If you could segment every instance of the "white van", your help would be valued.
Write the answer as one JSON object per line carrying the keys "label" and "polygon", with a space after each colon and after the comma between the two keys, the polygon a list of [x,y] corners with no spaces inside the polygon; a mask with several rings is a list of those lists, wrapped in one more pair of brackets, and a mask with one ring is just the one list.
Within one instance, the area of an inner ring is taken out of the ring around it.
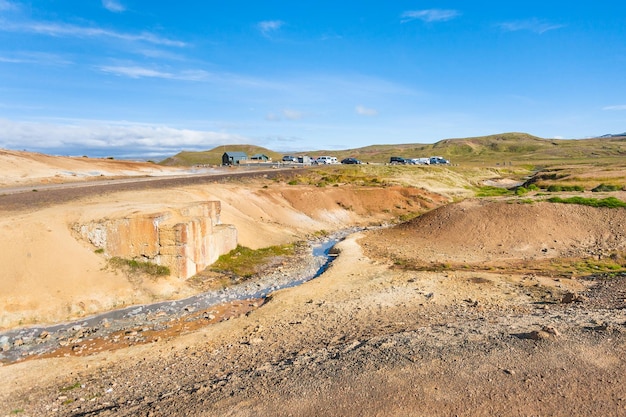
{"label": "white van", "polygon": [[338,164],[338,161],[336,157],[328,156],[320,156],[315,160],[317,164]]}

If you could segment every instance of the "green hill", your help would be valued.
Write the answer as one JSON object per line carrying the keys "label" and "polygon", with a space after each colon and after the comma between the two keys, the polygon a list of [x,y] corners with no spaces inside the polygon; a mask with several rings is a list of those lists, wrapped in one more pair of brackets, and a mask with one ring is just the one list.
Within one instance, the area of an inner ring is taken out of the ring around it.
{"label": "green hill", "polygon": [[207,151],[183,151],[160,162],[159,165],[172,166],[187,166],[210,165],[221,165],[222,161],[222,155],[226,152],[245,152],[250,157],[256,154],[264,154],[276,161],[281,161],[282,154],[267,149],[262,147],[251,145],[228,145],[226,146],[219,146]]}
{"label": "green hill", "polygon": [[[314,157],[321,155],[335,156],[340,160],[347,157],[356,157],[364,162],[379,163],[386,163],[392,155],[407,158],[429,157],[435,155],[445,157],[453,163],[478,163],[511,162],[537,164],[544,162],[573,162],[626,156],[626,136],[615,136],[586,139],[544,139],[525,133],[503,133],[480,137],[447,139],[431,144],[418,144],[372,145],[360,148],[341,150],[319,150],[296,153],[296,155],[308,155]],[[249,145],[228,145],[201,152],[182,152],[161,162],[162,165],[171,165],[188,166],[209,164],[214,165],[221,165],[221,155],[227,151],[244,151],[250,156],[259,153],[267,154],[275,161],[279,161],[283,154],[260,147]]]}
{"label": "green hill", "polygon": [[502,159],[513,161],[545,161],[568,160],[574,161],[592,158],[613,157],[620,157],[626,155],[626,138],[622,137],[582,139],[545,139],[522,133],[509,133],[473,138],[443,140],[433,145],[432,150],[443,154],[453,160],[461,162],[478,162]]}
{"label": "green hill", "polygon": [[324,153],[340,158],[351,156],[358,158],[365,162],[388,162],[391,156],[400,156],[406,158],[441,156],[455,163],[486,163],[503,161],[526,162],[535,164],[540,161],[548,162],[564,161],[575,162],[579,160],[587,160],[595,158],[613,158],[626,156],[626,137],[607,137],[587,139],[544,139],[524,133],[504,133],[480,137],[447,139],[431,144],[374,145],[361,148],[338,151],[317,151],[316,154]]}

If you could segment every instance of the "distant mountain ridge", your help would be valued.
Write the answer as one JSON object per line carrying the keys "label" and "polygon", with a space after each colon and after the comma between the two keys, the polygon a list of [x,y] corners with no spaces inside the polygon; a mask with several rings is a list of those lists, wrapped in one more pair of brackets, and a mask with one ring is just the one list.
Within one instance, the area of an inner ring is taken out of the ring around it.
{"label": "distant mountain ridge", "polygon": [[619,134],[606,134],[598,137],[600,138],[604,138],[621,137],[626,137],[626,132]]}

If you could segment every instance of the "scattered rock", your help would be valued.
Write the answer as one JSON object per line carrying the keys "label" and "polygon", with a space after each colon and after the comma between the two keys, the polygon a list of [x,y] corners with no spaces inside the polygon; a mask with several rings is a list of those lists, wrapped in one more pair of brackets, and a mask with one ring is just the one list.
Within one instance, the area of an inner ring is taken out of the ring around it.
{"label": "scattered rock", "polygon": [[580,295],[575,292],[568,292],[563,295],[563,296],[560,303],[567,304],[575,302],[581,302],[585,301],[585,297]]}
{"label": "scattered rock", "polygon": [[540,330],[535,330],[528,333],[528,338],[534,340],[541,340],[552,339],[560,336],[560,332],[553,327],[549,326],[545,326]]}

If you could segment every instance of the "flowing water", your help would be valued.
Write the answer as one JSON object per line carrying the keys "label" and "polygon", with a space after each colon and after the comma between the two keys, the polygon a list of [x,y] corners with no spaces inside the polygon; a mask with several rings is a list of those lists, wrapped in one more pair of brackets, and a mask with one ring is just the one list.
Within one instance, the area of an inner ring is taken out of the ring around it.
{"label": "flowing water", "polygon": [[60,347],[64,341],[90,338],[103,337],[114,332],[139,326],[149,326],[156,329],[161,324],[210,307],[238,300],[255,299],[264,299],[271,293],[278,290],[296,286],[315,278],[323,273],[334,257],[330,252],[335,244],[357,230],[340,231],[325,240],[310,243],[312,256],[295,275],[277,273],[260,279],[231,286],[223,289],[201,293],[185,299],[135,306],[107,312],[76,321],[48,326],[38,326],[11,330],[0,333],[0,363],[12,363],[28,356],[44,354]]}

